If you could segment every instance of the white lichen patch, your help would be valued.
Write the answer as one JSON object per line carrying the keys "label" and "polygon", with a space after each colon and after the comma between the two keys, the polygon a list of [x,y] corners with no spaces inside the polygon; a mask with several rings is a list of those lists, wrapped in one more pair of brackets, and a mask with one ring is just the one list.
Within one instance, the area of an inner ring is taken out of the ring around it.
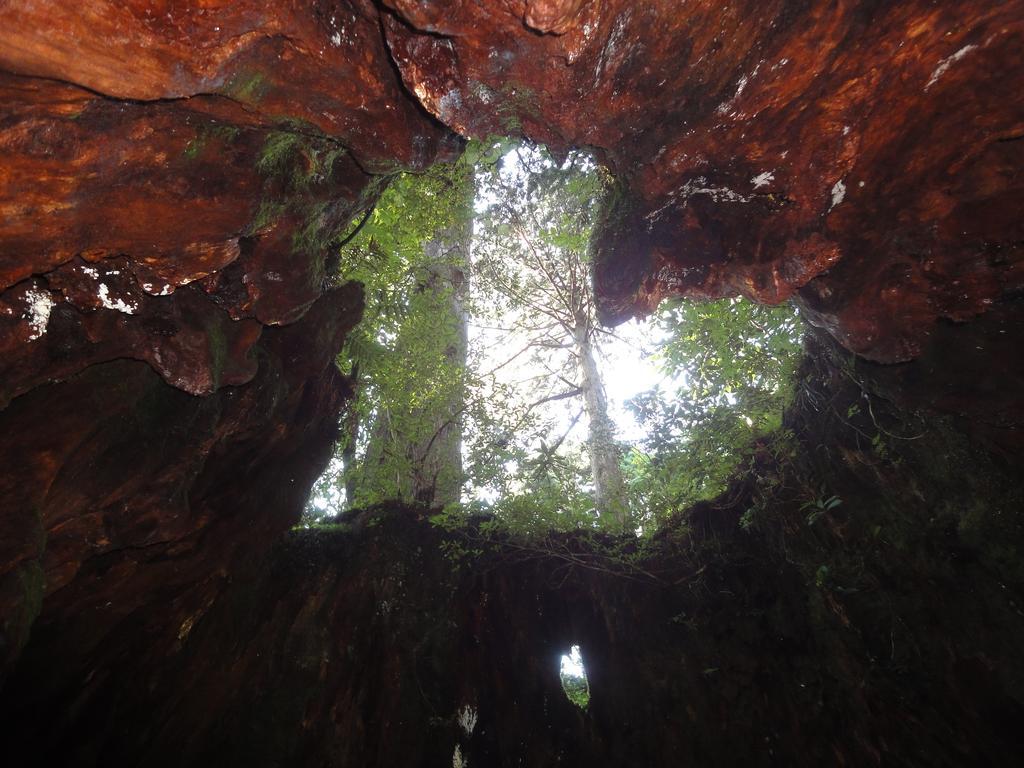
{"label": "white lichen patch", "polygon": [[459,725],[466,735],[470,736],[473,732],[478,721],[478,714],[473,707],[467,704],[457,713],[457,720]]}
{"label": "white lichen patch", "polygon": [[98,291],[97,295],[103,307],[131,315],[135,313],[138,308],[137,305],[132,305],[119,298],[111,298],[108,286],[104,283],[100,283],[98,287]]}
{"label": "white lichen patch", "polygon": [[28,340],[33,341],[39,339],[45,334],[51,312],[56,303],[48,291],[32,288],[26,292],[25,297],[27,304],[27,308],[23,316],[28,322],[31,330]]}
{"label": "white lichen patch", "polygon": [[703,177],[699,177],[692,181],[689,181],[682,187],[680,191],[684,199],[696,195],[705,195],[709,196],[716,202],[749,202],[751,198],[726,187],[719,187],[709,186],[707,180]]}
{"label": "white lichen patch", "polygon": [[495,97],[495,93],[489,87],[484,84],[479,82],[475,82],[472,87],[472,93],[476,99],[485,104],[489,104],[493,102]]}
{"label": "white lichen patch", "polygon": [[710,197],[716,202],[748,202],[753,198],[735,191],[727,187],[718,187],[710,185],[705,177],[699,177],[693,180],[689,181],[680,188],[679,193],[684,199],[697,195],[705,195]]}
{"label": "white lichen patch", "polygon": [[720,104],[716,111],[718,114],[723,115],[730,113],[736,101],[741,97],[749,82],[749,78],[743,74],[738,80],[736,90],[732,98]]}
{"label": "white lichen patch", "polygon": [[948,71],[951,66],[972,51],[978,48],[978,45],[970,44],[961,48],[956,52],[950,56],[940,61],[923,90],[927,91]]}
{"label": "white lichen patch", "polygon": [[766,171],[752,178],[751,182],[754,188],[757,189],[769,185],[774,179],[774,171]]}
{"label": "white lichen patch", "polygon": [[646,215],[645,219],[649,222],[653,222],[659,218],[663,212],[677,204],[681,200],[685,200],[697,195],[705,195],[709,197],[715,202],[730,202],[747,203],[754,199],[756,195],[745,195],[727,187],[711,186],[706,177],[701,176],[687,181],[684,185],[669,195],[668,202],[654,211]]}
{"label": "white lichen patch", "polygon": [[842,203],[845,198],[846,192],[846,187],[843,181],[839,180],[834,185],[831,190],[831,204],[829,210],[831,210],[841,203]]}
{"label": "white lichen patch", "polygon": [[441,97],[438,102],[439,112],[439,116],[444,120],[448,120],[453,118],[455,113],[462,108],[463,104],[461,93],[459,89],[452,89]]}

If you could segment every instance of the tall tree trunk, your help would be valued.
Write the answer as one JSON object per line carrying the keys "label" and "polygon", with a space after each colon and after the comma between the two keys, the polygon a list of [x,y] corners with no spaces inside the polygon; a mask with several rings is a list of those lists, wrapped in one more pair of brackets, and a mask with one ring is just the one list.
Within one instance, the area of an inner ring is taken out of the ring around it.
{"label": "tall tree trunk", "polygon": [[429,427],[418,441],[408,447],[413,469],[410,492],[411,500],[438,506],[459,503],[463,481],[462,452],[462,414],[465,404],[465,372],[468,348],[468,318],[465,304],[468,286],[469,249],[472,233],[471,206],[472,196],[467,201],[465,222],[442,231],[425,246],[428,262],[424,290],[432,293],[438,308],[437,331],[449,339],[444,351],[445,362],[454,375],[454,380],[447,389],[446,397],[435,403],[431,413],[425,415]]}
{"label": "tall tree trunk", "polygon": [[354,395],[345,413],[343,428],[343,437],[344,441],[341,453],[345,495],[344,508],[349,510],[353,507],[355,499],[357,475],[355,470],[357,447],[359,439],[360,425],[360,414],[357,406],[361,385],[359,365],[357,361],[352,367],[351,377]]}
{"label": "tall tree trunk", "polygon": [[629,528],[631,518],[625,484],[620,465],[620,451],[614,439],[614,425],[608,414],[607,402],[602,381],[593,350],[590,322],[584,317],[578,317],[572,331],[581,374],[581,382],[588,419],[588,446],[595,489],[595,505],[600,515],[610,518],[625,531]]}
{"label": "tall tree trunk", "polygon": [[[424,246],[424,262],[417,275],[417,285],[408,301],[420,311],[432,337],[424,340],[422,324],[413,329],[409,336],[395,340],[394,357],[408,362],[410,387],[426,382],[428,391],[409,392],[408,402],[394,403],[391,409],[381,408],[376,415],[366,453],[361,482],[372,484],[382,498],[393,497],[411,503],[444,506],[460,502],[463,482],[462,451],[462,415],[465,405],[465,374],[468,346],[467,290],[472,222],[473,183],[470,175],[461,191],[461,208],[454,225],[441,229]],[[443,381],[433,381],[438,372],[435,362],[441,356],[445,361]]]}

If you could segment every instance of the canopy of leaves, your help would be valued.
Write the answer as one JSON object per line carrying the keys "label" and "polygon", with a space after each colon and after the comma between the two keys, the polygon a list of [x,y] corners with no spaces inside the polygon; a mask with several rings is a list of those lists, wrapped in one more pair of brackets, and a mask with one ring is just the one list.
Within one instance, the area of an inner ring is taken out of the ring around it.
{"label": "canopy of leaves", "polygon": [[792,398],[793,379],[802,348],[802,324],[794,309],[788,306],[768,307],[737,298],[708,303],[676,300],[663,304],[655,317],[665,336],[658,353],[669,384],[634,398],[631,405],[639,421],[647,428],[647,438],[627,455],[633,492],[653,523],[694,502],[718,496],[749,453],[755,439],[780,430],[783,411]]}

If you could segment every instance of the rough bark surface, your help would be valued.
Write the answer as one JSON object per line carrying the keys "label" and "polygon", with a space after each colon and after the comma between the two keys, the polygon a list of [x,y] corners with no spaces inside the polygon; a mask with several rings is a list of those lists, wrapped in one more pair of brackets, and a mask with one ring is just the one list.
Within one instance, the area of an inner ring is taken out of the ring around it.
{"label": "rough bark surface", "polygon": [[[0,757],[14,765],[234,764],[448,765],[457,745],[471,764],[677,764],[1017,765],[1022,692],[1019,472],[1024,454],[1023,260],[1024,2],[597,0],[211,2],[10,0],[0,5],[0,570]],[[389,172],[453,157],[458,134],[519,133],[558,147],[592,146],[618,180],[596,244],[596,292],[608,319],[646,310],[664,295],[794,298],[810,321],[841,345],[798,405],[800,472],[763,461],[732,502],[691,512],[696,539],[669,540],[642,565],[670,586],[582,569],[560,549],[518,559],[488,553],[453,572],[432,529],[393,517],[351,533],[296,536],[262,559],[297,516],[311,481],[325,462],[348,386],[329,364],[360,309],[356,288],[329,289],[333,242],[374,199]],[[557,654],[573,641],[582,644],[594,694],[588,715],[557,698]],[[852,380],[885,397],[848,429],[836,424],[860,396]],[[826,492],[843,497],[842,510],[807,521],[808,508]],[[864,450],[877,435],[891,441],[898,466]],[[451,718],[465,705],[479,715],[468,735]],[[736,520],[750,508],[768,517],[746,534]]]}

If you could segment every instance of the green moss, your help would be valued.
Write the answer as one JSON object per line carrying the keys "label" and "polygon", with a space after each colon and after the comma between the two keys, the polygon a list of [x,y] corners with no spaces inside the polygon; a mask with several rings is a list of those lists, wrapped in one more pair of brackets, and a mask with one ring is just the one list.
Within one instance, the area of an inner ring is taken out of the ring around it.
{"label": "green moss", "polygon": [[256,166],[258,171],[265,176],[285,182],[291,190],[302,191],[314,183],[330,179],[336,162],[347,154],[346,148],[311,125],[299,120],[283,120],[278,128],[268,133],[258,157]]}
{"label": "green moss", "polygon": [[288,172],[295,163],[297,155],[301,153],[302,143],[302,138],[299,134],[286,130],[276,130],[269,133],[260,152],[256,166],[258,171],[265,175],[277,175]]}
{"label": "green moss", "polygon": [[308,207],[305,213],[303,223],[293,234],[292,246],[293,252],[306,254],[319,259],[316,267],[312,272],[314,279],[321,281],[324,274],[324,255],[331,244],[339,239],[340,230],[331,214],[333,206],[327,201],[318,201]]}
{"label": "green moss", "polygon": [[197,135],[187,143],[183,153],[185,158],[189,160],[192,160],[198,157],[202,152],[205,146],[205,142],[203,138]]}
{"label": "green moss", "polygon": [[265,179],[263,197],[252,221],[246,229],[246,235],[255,235],[286,214],[291,214],[303,221],[293,236],[293,251],[303,253],[320,253],[339,234],[330,214],[332,206],[331,202],[315,195],[310,189],[331,179],[336,162],[347,154],[347,149],[302,121],[284,120],[278,128],[267,134],[256,161],[256,169]]}
{"label": "green moss", "polygon": [[268,199],[265,199],[260,201],[256,212],[252,220],[246,228],[244,232],[244,236],[253,236],[268,228],[278,220],[286,211],[286,205],[280,201]]}
{"label": "green moss", "polygon": [[246,103],[255,104],[262,100],[269,89],[270,84],[262,73],[255,71],[243,71],[233,76],[224,87],[222,93],[234,99]]}
{"label": "green moss", "polygon": [[540,110],[537,104],[537,93],[530,88],[515,84],[508,83],[501,88],[497,103],[497,111],[503,132],[510,135],[520,135],[523,131],[522,117],[540,118]]}
{"label": "green moss", "polygon": [[211,378],[211,386],[215,388],[219,387],[229,355],[227,334],[223,326],[217,322],[213,322],[208,327],[206,336],[209,354]]}
{"label": "green moss", "polygon": [[618,233],[626,229],[633,216],[635,203],[625,183],[609,174],[605,186],[606,192],[601,204],[601,209],[597,217],[597,222],[595,226],[595,234],[602,237],[610,233]]}
{"label": "green moss", "polygon": [[195,136],[187,143],[183,153],[186,159],[193,160],[201,156],[210,144],[218,142],[223,145],[231,144],[237,139],[241,132],[240,128],[233,125],[217,123],[211,123],[200,127]]}

